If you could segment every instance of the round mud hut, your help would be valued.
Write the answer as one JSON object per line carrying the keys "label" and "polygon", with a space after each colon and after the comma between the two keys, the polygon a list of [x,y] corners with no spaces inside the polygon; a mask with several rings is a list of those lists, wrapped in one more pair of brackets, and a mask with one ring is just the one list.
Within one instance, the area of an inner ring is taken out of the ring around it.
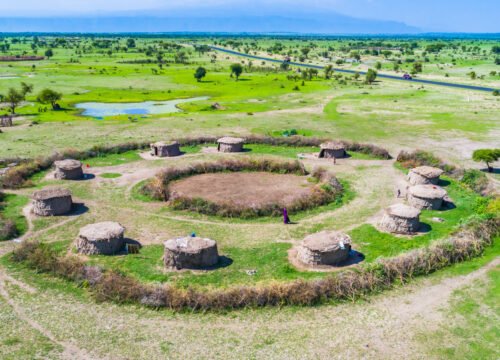
{"label": "round mud hut", "polygon": [[117,253],[123,249],[124,245],[124,234],[125,228],[117,222],[113,222],[107,221],[108,222],[103,222],[87,225],[80,229],[76,244],[77,250],[79,253],[89,255],[112,255]]}
{"label": "round mud hut", "polygon": [[241,152],[243,151],[244,139],[240,138],[232,137],[224,137],[217,140],[218,146],[218,148],[217,148],[219,152],[229,153],[236,152]]}
{"label": "round mud hut", "polygon": [[307,236],[298,248],[297,253],[297,257],[299,261],[307,265],[317,266],[320,265],[337,265],[348,259],[351,248],[351,239],[348,235],[341,232],[333,231],[323,231]]}
{"label": "round mud hut", "polygon": [[420,166],[410,170],[408,176],[408,180],[411,185],[430,184],[437,185],[439,181],[440,176],[443,174],[443,170],[434,167],[426,166]]}
{"label": "round mud hut", "polygon": [[417,232],[420,226],[419,218],[421,211],[414,207],[402,204],[396,204],[387,208],[379,224],[380,228],[387,232],[399,234],[411,234]]}
{"label": "round mud hut", "polygon": [[39,216],[55,216],[67,214],[72,210],[72,198],[71,193],[69,190],[61,188],[48,188],[37,191],[33,194],[33,213]]}
{"label": "round mud hut", "polygon": [[444,199],[447,195],[447,192],[442,188],[438,186],[434,185],[417,185],[409,188],[408,193],[408,201],[410,205],[418,209],[422,209],[437,210],[441,208],[443,204]]}
{"label": "round mud hut", "polygon": [[181,153],[178,142],[174,141],[175,142],[168,142],[170,143],[162,142],[158,142],[150,144],[151,151],[151,155],[153,156],[160,157],[172,157],[179,156],[182,154]]}
{"label": "round mud hut", "polygon": [[78,180],[83,178],[82,162],[72,159],[64,159],[66,160],[55,161],[54,166],[55,164],[56,170],[54,176],[56,179],[73,180]]}
{"label": "round mud hut", "polygon": [[336,142],[330,141],[332,142],[328,142],[320,144],[320,149],[319,158],[345,158],[347,155],[344,144],[340,142]]}
{"label": "round mud hut", "polygon": [[164,243],[164,263],[167,268],[174,269],[201,269],[213,267],[219,262],[219,256],[216,242],[214,240],[197,237],[183,237],[169,240]]}

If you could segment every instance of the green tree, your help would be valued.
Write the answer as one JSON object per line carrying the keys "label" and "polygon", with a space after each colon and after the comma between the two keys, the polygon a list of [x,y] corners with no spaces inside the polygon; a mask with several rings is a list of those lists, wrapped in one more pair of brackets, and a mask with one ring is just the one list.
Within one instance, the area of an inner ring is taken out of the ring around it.
{"label": "green tree", "polygon": [[372,69],[368,69],[368,70],[365,77],[366,81],[366,83],[371,84],[374,82],[377,76],[377,72],[376,71]]}
{"label": "green tree", "polygon": [[15,110],[21,102],[25,100],[25,96],[22,91],[19,91],[13,88],[10,88],[7,93],[8,94],[4,97],[4,101],[8,103],[8,106],[12,114],[15,114]]}
{"label": "green tree", "polygon": [[375,67],[378,71],[379,70],[382,68],[382,64],[380,62],[376,62]]}
{"label": "green tree", "polygon": [[28,94],[33,92],[33,90],[34,86],[32,84],[28,84],[24,82],[21,82],[21,91],[24,95],[25,97]]}
{"label": "green tree", "polygon": [[126,44],[128,48],[135,48],[136,46],[135,40],[133,38],[129,38],[128,40],[127,38],[127,42]]}
{"label": "green tree", "polygon": [[61,100],[62,98],[62,94],[53,90],[46,88],[39,93],[37,97],[37,101],[43,104],[51,104],[53,110],[57,110],[57,101]]}
{"label": "green tree", "polygon": [[472,157],[474,161],[479,162],[485,162],[489,172],[493,172],[493,168],[490,164],[496,161],[500,158],[500,149],[479,149],[474,151]]}
{"label": "green tree", "polygon": [[242,65],[238,63],[235,63],[230,66],[231,74],[232,77],[233,75],[237,78],[235,79],[238,80],[240,75],[243,73],[243,69]]}
{"label": "green tree", "polygon": [[330,79],[333,73],[333,67],[330,63],[329,65],[325,66],[324,70],[325,78],[326,79]]}
{"label": "green tree", "polygon": [[196,78],[197,82],[199,82],[205,77],[207,72],[206,69],[202,67],[198,67],[195,72],[194,77]]}
{"label": "green tree", "polygon": [[45,56],[50,59],[50,58],[54,56],[53,50],[49,48],[49,50],[48,48],[45,52]]}
{"label": "green tree", "polygon": [[310,53],[311,49],[307,47],[303,48],[302,47],[301,51],[305,58],[307,58],[309,53]]}
{"label": "green tree", "polygon": [[422,63],[418,62],[414,63],[413,64],[412,73],[414,74],[421,73],[423,69]]}
{"label": "green tree", "polygon": [[174,55],[174,59],[176,63],[179,63],[184,64],[187,62],[188,58],[188,57],[187,53],[183,50],[180,51],[179,51]]}

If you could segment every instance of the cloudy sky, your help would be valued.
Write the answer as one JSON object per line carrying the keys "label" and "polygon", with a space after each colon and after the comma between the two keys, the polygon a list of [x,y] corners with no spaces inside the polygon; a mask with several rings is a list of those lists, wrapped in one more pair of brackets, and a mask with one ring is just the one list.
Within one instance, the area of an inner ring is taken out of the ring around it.
{"label": "cloudy sky", "polygon": [[185,16],[199,15],[214,16],[223,13],[227,16],[255,15],[266,16],[274,15],[285,16],[296,16],[297,14],[334,12],[360,18],[399,21],[426,31],[487,32],[500,32],[500,23],[498,15],[500,11],[500,0],[330,0],[226,0],[42,0],[0,0],[0,17],[83,16],[142,15],[167,16]]}

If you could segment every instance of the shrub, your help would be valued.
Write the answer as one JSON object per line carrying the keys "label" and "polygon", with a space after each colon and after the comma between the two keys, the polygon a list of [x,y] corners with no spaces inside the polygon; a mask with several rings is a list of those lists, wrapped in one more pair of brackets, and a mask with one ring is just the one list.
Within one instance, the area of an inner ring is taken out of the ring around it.
{"label": "shrub", "polygon": [[403,168],[409,169],[420,166],[430,166],[440,168],[447,173],[452,173],[456,168],[452,165],[448,164],[439,158],[435,156],[431,153],[426,151],[420,150],[416,150],[412,152],[401,151],[397,156],[397,160]]}
{"label": "shrub", "polygon": [[4,219],[4,218],[0,216],[0,241],[9,240],[14,238],[18,235],[18,231],[16,225],[12,220]]}
{"label": "shrub", "polygon": [[[256,208],[251,208],[237,203],[217,204],[202,199],[179,196],[172,197],[169,191],[169,184],[173,181],[186,177],[207,173],[253,171],[259,171],[285,174],[308,175],[303,165],[297,161],[278,161],[271,159],[245,159],[222,159],[212,162],[197,163],[183,168],[168,168],[162,171],[142,187],[141,192],[157,200],[169,201],[171,207],[177,210],[187,210],[205,214],[227,217],[235,217],[248,218],[260,216],[277,216],[281,214],[282,204],[271,204]],[[286,208],[290,211],[302,211],[332,202],[342,194],[342,186],[333,175],[320,172],[322,184],[314,187],[311,194],[297,199]],[[320,186],[326,183],[328,187]]]}
{"label": "shrub", "polygon": [[463,174],[460,180],[460,182],[469,188],[478,193],[483,193],[487,189],[488,185],[488,179],[486,175],[482,172],[478,170],[471,169],[467,170],[464,170]]}
{"label": "shrub", "polygon": [[14,189],[24,186],[30,177],[39,172],[49,169],[55,161],[70,158],[81,160],[89,158],[101,156],[107,154],[117,154],[133,150],[143,149],[149,147],[149,143],[143,142],[141,143],[133,142],[132,142],[122,144],[105,146],[106,145],[97,145],[87,150],[80,151],[73,149],[67,149],[60,152],[56,152],[51,155],[45,157],[41,157],[21,161],[18,165],[11,168],[7,172],[2,178],[2,184],[3,188],[10,188]]}
{"label": "shrub", "polygon": [[113,271],[103,271],[98,268],[84,265],[80,259],[70,255],[61,256],[43,244],[26,242],[13,252],[11,259],[16,262],[22,262],[31,268],[41,272],[51,273],[64,278],[88,284],[90,290],[97,301],[111,301],[119,303],[138,303],[155,308],[167,308],[178,311],[184,310],[215,311],[255,307],[292,305],[307,306],[318,304],[333,300],[342,301],[351,301],[391,287],[395,283],[405,283],[417,276],[428,274],[452,264],[468,260],[481,255],[485,248],[491,245],[494,237],[498,236],[500,227],[500,216],[484,221],[475,221],[464,226],[449,238],[428,247],[413,250],[393,258],[381,259],[375,263],[362,266],[355,270],[348,270],[320,279],[306,281],[302,280],[258,286],[239,286],[226,289],[201,291],[192,288],[180,289],[168,284],[156,286],[140,283],[135,279]]}

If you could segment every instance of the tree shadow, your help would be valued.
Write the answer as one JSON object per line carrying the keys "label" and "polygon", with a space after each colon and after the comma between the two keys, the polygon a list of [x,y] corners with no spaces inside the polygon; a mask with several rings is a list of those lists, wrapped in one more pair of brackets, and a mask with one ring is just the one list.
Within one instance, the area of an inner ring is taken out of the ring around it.
{"label": "tree shadow", "polygon": [[489,171],[488,168],[484,168],[480,169],[480,171],[490,174],[500,174],[500,168],[492,168],[492,171]]}

